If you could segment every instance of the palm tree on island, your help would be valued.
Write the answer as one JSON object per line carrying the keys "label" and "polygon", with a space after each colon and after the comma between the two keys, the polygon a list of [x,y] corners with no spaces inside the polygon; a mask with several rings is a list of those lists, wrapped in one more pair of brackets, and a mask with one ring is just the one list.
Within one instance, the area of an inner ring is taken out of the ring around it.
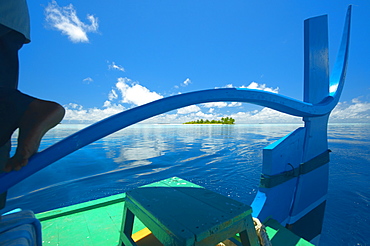
{"label": "palm tree on island", "polygon": [[207,119],[205,120],[201,119],[195,120],[197,121],[193,121],[182,123],[185,124],[234,124],[235,121],[236,120],[230,117],[228,117],[224,118],[224,117],[219,120],[211,120],[211,121]]}

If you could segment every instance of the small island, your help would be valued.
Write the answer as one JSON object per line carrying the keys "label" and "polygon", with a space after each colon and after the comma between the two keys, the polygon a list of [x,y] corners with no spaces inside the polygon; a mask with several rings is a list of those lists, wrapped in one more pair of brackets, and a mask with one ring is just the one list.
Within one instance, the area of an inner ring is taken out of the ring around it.
{"label": "small island", "polygon": [[211,120],[211,121],[207,119],[208,120],[199,119],[199,120],[182,123],[185,124],[234,124],[235,121],[236,120],[230,117],[225,117],[227,118],[221,118],[221,120]]}

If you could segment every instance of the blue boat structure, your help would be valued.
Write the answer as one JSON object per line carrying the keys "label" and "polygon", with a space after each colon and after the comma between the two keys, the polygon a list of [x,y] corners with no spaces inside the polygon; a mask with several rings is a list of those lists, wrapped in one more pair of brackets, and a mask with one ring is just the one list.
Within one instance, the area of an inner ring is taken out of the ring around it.
{"label": "blue boat structure", "polygon": [[[342,39],[334,68],[329,73],[328,50],[328,21],[326,15],[307,19],[304,23],[304,96],[303,101],[264,91],[241,88],[212,89],[186,93],[165,98],[122,112],[94,124],[66,138],[30,158],[29,164],[17,172],[3,173],[0,177],[1,182],[0,193],[4,192],[27,177],[69,154],[97,140],[124,128],[154,116],[176,109],[200,103],[227,101],[249,103],[266,107],[295,116],[302,117],[305,125],[263,149],[263,159],[259,190],[251,206],[233,200],[176,177],[171,178],[141,187],[127,193],[38,214],[33,218],[32,212],[26,211],[3,216],[0,222],[0,241],[10,236],[3,236],[11,233],[11,229],[26,224],[34,224],[37,232],[40,228],[41,220],[43,239],[36,233],[35,245],[60,245],[80,245],[78,237],[84,233],[69,229],[67,235],[72,239],[64,239],[63,231],[71,227],[82,227],[82,221],[74,222],[73,218],[81,217],[86,212],[84,219],[91,233],[82,245],[214,245],[222,241],[224,245],[318,245],[324,217],[329,174],[329,153],[327,137],[327,127],[330,114],[338,102],[345,82],[349,49],[351,6],[347,10]],[[112,227],[99,228],[103,223],[99,210],[104,210],[114,222]],[[266,232],[269,242],[259,239],[254,226],[262,221],[262,232]],[[24,237],[29,244],[19,245],[34,245],[31,234],[18,234]],[[91,220],[94,215],[99,214],[100,220]],[[251,217],[258,218],[254,223]],[[27,222],[21,223],[22,217]]]}

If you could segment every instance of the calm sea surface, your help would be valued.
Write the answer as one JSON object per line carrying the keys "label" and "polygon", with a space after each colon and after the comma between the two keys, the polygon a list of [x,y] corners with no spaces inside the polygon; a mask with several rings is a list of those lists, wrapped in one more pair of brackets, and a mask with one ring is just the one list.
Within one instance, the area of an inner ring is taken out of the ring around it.
{"label": "calm sea surface", "polygon": [[[183,178],[217,192],[248,204],[252,202],[257,191],[261,171],[262,149],[300,126],[292,124],[224,125],[152,125],[138,124],[111,135],[85,147],[62,159],[23,181],[11,189],[8,194],[8,208],[18,207],[31,209],[38,212],[123,192],[148,183],[175,176]],[[321,239],[321,245],[370,245],[370,137],[369,124],[331,124],[329,128],[329,147],[332,151],[330,167],[330,181],[323,233]],[[41,150],[85,127],[84,125],[71,125],[63,124],[50,131],[43,140]]]}

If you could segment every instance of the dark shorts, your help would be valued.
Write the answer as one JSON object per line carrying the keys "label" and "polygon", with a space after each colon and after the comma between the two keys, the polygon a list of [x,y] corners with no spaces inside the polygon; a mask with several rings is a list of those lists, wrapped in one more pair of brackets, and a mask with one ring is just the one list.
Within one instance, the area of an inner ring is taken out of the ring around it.
{"label": "dark shorts", "polygon": [[8,88],[17,89],[18,87],[19,64],[18,55],[19,50],[23,45],[26,39],[25,39],[24,35],[7,27],[0,24],[0,87],[4,87]]}

